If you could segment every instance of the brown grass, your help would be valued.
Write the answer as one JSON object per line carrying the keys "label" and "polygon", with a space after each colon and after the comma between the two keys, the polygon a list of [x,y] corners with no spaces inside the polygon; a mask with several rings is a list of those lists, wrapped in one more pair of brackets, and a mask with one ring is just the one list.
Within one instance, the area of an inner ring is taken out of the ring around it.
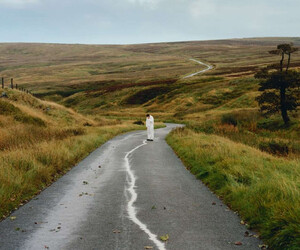
{"label": "brown grass", "polygon": [[84,116],[64,107],[54,103],[42,101],[31,96],[15,90],[6,90],[9,98],[0,100],[0,198],[1,202],[0,211],[0,218],[4,216],[54,181],[61,175],[67,171],[90,152],[117,134],[134,129],[141,129],[141,126],[133,125],[133,121],[123,122],[113,119],[106,119],[102,117],[89,118]]}

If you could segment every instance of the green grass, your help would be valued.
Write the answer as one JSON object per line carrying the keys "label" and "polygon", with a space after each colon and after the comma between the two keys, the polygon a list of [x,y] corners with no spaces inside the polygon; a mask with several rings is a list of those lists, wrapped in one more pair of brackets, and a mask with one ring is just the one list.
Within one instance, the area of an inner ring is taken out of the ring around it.
{"label": "green grass", "polygon": [[222,137],[193,132],[192,130],[186,128],[174,130],[167,138],[167,141],[183,161],[189,170],[206,184],[230,206],[235,211],[237,211],[250,227],[259,231],[263,240],[269,245],[271,249],[299,249],[300,241],[300,185],[300,164],[299,160],[290,160],[277,158],[245,145],[233,142]]}

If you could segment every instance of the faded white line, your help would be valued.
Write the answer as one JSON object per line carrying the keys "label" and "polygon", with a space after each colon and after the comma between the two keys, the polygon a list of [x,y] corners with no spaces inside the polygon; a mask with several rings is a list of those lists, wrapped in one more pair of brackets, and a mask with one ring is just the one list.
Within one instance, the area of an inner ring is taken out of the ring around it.
{"label": "faded white line", "polygon": [[142,141],[144,142],[130,151],[125,155],[125,166],[129,177],[128,180],[128,188],[125,190],[129,192],[131,196],[129,202],[128,200],[127,210],[130,220],[131,220],[140,227],[140,229],[144,231],[149,237],[150,240],[156,245],[159,250],[166,250],[165,245],[165,244],[158,240],[157,235],[153,234],[147,227],[147,225],[143,223],[138,219],[136,215],[137,213],[134,204],[137,199],[137,194],[135,190],[135,186],[136,178],[131,168],[129,161],[129,157],[134,151],[143,146],[147,144],[146,141]]}
{"label": "faded white line", "polygon": [[196,75],[203,73],[209,70],[213,69],[213,68],[212,66],[202,62],[194,59],[190,59],[190,60],[202,65],[206,66],[207,68],[202,70],[195,73],[193,73],[182,78],[183,79],[189,78]]}

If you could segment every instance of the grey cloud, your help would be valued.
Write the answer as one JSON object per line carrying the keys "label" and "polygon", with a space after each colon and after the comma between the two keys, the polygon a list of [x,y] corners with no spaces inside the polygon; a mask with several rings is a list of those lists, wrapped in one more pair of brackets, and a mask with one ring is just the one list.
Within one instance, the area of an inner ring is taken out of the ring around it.
{"label": "grey cloud", "polygon": [[[221,0],[116,0],[112,1],[104,0],[39,0],[31,0],[31,4],[27,4],[25,8],[19,10],[15,8],[7,8],[0,17],[0,31],[2,35],[0,41],[20,41],[82,43],[130,43],[213,39],[237,37],[272,36],[300,36],[297,32],[300,22],[298,11],[300,7],[300,2],[293,0],[280,1],[276,0],[250,0],[246,1],[240,0],[225,1]],[[25,0],[0,0],[0,6],[4,6],[4,2],[14,1],[20,5],[24,4]]]}

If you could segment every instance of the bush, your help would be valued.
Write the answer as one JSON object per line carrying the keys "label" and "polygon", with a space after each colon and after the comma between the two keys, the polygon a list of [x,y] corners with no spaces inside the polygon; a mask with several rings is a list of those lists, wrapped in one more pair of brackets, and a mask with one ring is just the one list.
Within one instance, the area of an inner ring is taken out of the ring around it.
{"label": "bush", "polygon": [[88,126],[89,127],[93,125],[88,122],[86,122],[82,125],[84,126]]}
{"label": "bush", "polygon": [[275,131],[284,128],[284,123],[281,118],[277,117],[278,118],[266,118],[258,121],[257,123],[257,127],[260,129],[264,129],[272,131]]}
{"label": "bush", "polygon": [[268,142],[261,142],[259,145],[259,149],[266,152],[276,155],[279,155],[284,156],[288,155],[289,151],[288,145],[287,144],[283,142],[270,141]]}
{"label": "bush", "polygon": [[233,114],[226,114],[222,116],[221,120],[222,124],[227,124],[235,126],[237,126],[238,122],[236,118]]}
{"label": "bush", "polygon": [[144,122],[140,120],[136,121],[134,121],[133,124],[140,125],[144,125]]}
{"label": "bush", "polygon": [[214,120],[210,120],[210,121],[205,122],[202,124],[191,124],[187,126],[189,128],[195,131],[196,132],[201,132],[209,134],[215,133],[215,128],[214,126],[215,122]]}

